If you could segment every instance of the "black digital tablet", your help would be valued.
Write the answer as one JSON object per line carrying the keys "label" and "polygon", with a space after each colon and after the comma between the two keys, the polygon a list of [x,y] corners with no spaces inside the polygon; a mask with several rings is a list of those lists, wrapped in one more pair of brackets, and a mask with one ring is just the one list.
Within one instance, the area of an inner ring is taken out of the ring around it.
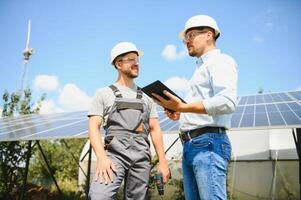
{"label": "black digital tablet", "polygon": [[142,88],[142,91],[150,97],[158,100],[157,98],[152,95],[152,93],[153,93],[157,94],[167,100],[169,100],[169,96],[168,98],[163,92],[165,90],[172,94],[178,98],[184,103],[187,103],[174,92],[161,82],[161,81],[158,80]]}

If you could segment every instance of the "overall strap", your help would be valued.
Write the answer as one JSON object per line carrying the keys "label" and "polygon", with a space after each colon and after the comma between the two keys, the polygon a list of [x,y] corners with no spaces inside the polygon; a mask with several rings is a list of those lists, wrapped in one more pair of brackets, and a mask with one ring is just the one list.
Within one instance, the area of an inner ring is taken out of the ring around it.
{"label": "overall strap", "polygon": [[136,98],[138,99],[142,99],[143,95],[143,93],[140,87],[137,86],[137,94]]}
{"label": "overall strap", "polygon": [[[114,95],[118,98],[122,98],[122,94],[121,93],[117,87],[113,85],[111,85],[109,86],[114,93]],[[140,87],[137,87],[137,93],[136,98],[138,99],[142,99],[143,95],[143,93]]]}
{"label": "overall strap", "polygon": [[112,90],[113,91],[115,96],[118,98],[122,98],[122,95],[118,88],[112,84],[112,85],[109,86]]}

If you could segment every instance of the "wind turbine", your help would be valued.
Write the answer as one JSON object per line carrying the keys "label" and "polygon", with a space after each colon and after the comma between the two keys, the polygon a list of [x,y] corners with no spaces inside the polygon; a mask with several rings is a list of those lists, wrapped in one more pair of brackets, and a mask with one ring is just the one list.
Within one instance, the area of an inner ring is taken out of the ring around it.
{"label": "wind turbine", "polygon": [[31,24],[31,20],[28,20],[28,30],[27,37],[26,46],[23,52],[24,59],[23,60],[23,68],[21,80],[21,89],[20,87],[21,92],[21,96],[23,96],[25,85],[26,87],[27,80],[27,76],[28,66],[27,66],[29,62],[30,57],[33,53],[33,48],[30,48],[29,45],[30,40]]}

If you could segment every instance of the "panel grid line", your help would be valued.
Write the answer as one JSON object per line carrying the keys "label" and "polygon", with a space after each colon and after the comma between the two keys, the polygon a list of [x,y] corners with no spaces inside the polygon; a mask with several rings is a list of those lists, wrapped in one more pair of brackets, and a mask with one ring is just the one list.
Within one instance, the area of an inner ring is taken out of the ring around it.
{"label": "panel grid line", "polygon": [[21,137],[21,139],[24,139],[30,137],[34,135],[37,135],[45,132],[54,130],[65,127],[76,124],[85,120],[87,119],[83,119],[81,120],[67,124],[56,127],[46,130],[34,133],[33,134]]}

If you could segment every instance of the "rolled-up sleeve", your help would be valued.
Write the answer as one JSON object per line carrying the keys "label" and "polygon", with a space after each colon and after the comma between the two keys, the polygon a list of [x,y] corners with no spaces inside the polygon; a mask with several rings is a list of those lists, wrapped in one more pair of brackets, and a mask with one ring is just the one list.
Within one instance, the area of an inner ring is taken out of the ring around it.
{"label": "rolled-up sleeve", "polygon": [[204,100],[203,104],[208,115],[214,116],[217,115],[229,114],[234,112],[236,107],[237,91],[237,65],[235,61],[230,57],[225,55],[221,55],[218,59],[208,67],[208,71],[212,88],[212,97]]}

